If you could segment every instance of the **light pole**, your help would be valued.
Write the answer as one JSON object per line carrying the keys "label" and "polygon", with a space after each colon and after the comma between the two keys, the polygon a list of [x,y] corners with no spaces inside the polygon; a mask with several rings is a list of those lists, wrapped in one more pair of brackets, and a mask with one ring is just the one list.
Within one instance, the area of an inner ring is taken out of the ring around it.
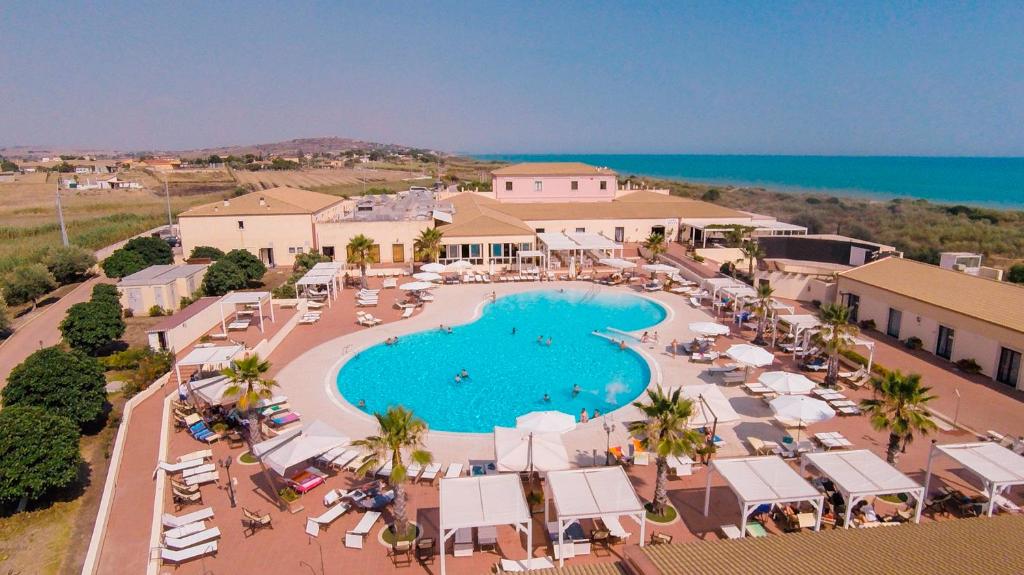
{"label": "light pole", "polygon": [[602,425],[604,430],[606,433],[606,466],[610,465],[610,435],[615,429],[615,425],[613,421],[610,425],[606,418],[605,418]]}
{"label": "light pole", "polygon": [[69,243],[68,237],[63,215],[60,191],[60,177],[58,172],[56,195],[56,205],[60,229],[63,246],[67,247]]}
{"label": "light pole", "polygon": [[230,468],[233,461],[230,455],[221,460],[221,465],[225,470],[227,474],[227,482],[230,504],[232,508],[236,507],[236,503],[233,480],[230,474]]}
{"label": "light pole", "polygon": [[171,205],[168,186],[167,179],[165,174],[163,181],[166,203],[168,219],[168,235],[174,235],[173,229],[173,225]]}
{"label": "light pole", "polygon": [[956,398],[956,403],[954,416],[953,423],[955,427],[958,422],[958,417],[960,408],[961,394],[958,387],[954,391]]}

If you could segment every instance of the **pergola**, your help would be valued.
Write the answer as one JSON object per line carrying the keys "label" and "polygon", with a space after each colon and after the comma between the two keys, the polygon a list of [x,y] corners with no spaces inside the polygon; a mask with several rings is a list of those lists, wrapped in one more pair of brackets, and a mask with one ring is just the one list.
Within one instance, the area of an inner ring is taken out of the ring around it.
{"label": "pergola", "polygon": [[531,515],[524,495],[520,478],[516,473],[444,479],[440,480],[440,553],[441,575],[445,574],[446,542],[460,529],[504,525],[511,525],[527,535],[526,553],[528,562],[533,549],[532,542]]}
{"label": "pergola", "polygon": [[229,395],[225,392],[231,387],[232,383],[228,378],[222,375],[215,376],[194,381],[189,384],[190,391],[209,405],[222,405],[236,401],[238,397],[238,393]]}
{"label": "pergola", "polygon": [[238,305],[250,306],[255,305],[259,312],[259,328],[262,333],[264,330],[264,319],[263,306],[265,302],[269,308],[271,321],[275,322],[273,307],[271,300],[271,293],[264,291],[258,291],[256,292],[231,292],[223,296],[218,302],[221,317],[222,329],[225,337],[228,331],[224,309],[225,304],[232,306],[232,310]]}
{"label": "pergola", "polygon": [[920,521],[925,495],[925,488],[914,481],[869,450],[855,450],[809,453],[803,454],[801,461],[801,472],[810,464],[830,479],[842,495],[846,505],[844,528],[849,528],[853,510],[857,503],[869,496],[907,494],[915,499],[915,523]]}
{"label": "pergola", "polygon": [[328,304],[330,307],[332,299],[336,299],[337,295],[341,288],[339,281],[339,275],[344,269],[343,264],[335,262],[322,262],[315,265],[296,282],[297,295],[300,297],[302,292],[308,292],[309,286],[322,286],[326,289],[328,297]]}
{"label": "pergola", "polygon": [[712,300],[717,299],[718,292],[725,287],[734,286],[744,286],[746,285],[732,278],[726,277],[715,277],[702,280],[701,285],[702,289],[707,290],[711,295]]}
{"label": "pergola", "polygon": [[717,459],[708,466],[704,511],[704,515],[708,517],[713,472],[717,471],[725,480],[737,497],[742,512],[740,524],[741,535],[745,538],[747,520],[750,514],[760,505],[808,501],[815,509],[815,531],[820,529],[823,507],[824,495],[804,479],[781,458],[776,456]]}
{"label": "pergola", "polygon": [[[801,333],[818,328],[821,324],[819,319],[815,316],[810,314],[790,314],[786,315],[777,315],[775,319],[776,328],[780,324],[786,328],[787,332],[793,335],[795,344],[800,338]],[[776,329],[773,338],[773,347],[777,337],[778,329]]]}
{"label": "pergola", "polygon": [[986,508],[986,515],[991,516],[996,500],[1011,486],[1024,484],[1024,458],[1003,446],[990,442],[969,443],[940,445],[933,443],[929,455],[924,489],[928,489],[932,473],[931,469],[933,460],[936,455],[945,455],[954,459],[982,481],[982,493],[988,497]]}
{"label": "pergola", "polygon": [[517,270],[522,270],[523,262],[522,262],[524,258],[529,259],[537,259],[539,262],[539,267],[546,268],[545,262],[546,260],[545,252],[538,250],[520,250],[516,253],[517,265]]}
{"label": "pergola", "polygon": [[738,302],[747,299],[752,299],[757,297],[757,292],[750,286],[743,284],[737,285],[730,285],[720,288],[719,293],[721,295],[727,296]]}
{"label": "pergola", "polygon": [[231,362],[244,349],[242,345],[233,345],[231,346],[222,346],[195,348],[184,357],[175,363],[175,370],[178,382],[181,381],[180,367],[185,366],[203,366],[207,365],[216,366],[225,366]]}
{"label": "pergola", "polygon": [[614,257],[617,250],[620,257],[623,253],[623,245],[599,234],[588,232],[543,232],[537,234],[539,243],[543,245],[545,254],[548,260],[552,251],[568,252],[569,258],[579,258],[584,254],[591,251]]}
{"label": "pergola", "polygon": [[[558,528],[558,549],[563,550],[564,530],[576,520],[628,516],[640,525],[640,546],[644,546],[645,536],[645,510],[623,468],[618,466],[550,472],[544,487],[547,498],[553,500]],[[545,505],[545,524],[549,523],[549,506]],[[565,553],[559,552],[559,567],[564,564]]]}

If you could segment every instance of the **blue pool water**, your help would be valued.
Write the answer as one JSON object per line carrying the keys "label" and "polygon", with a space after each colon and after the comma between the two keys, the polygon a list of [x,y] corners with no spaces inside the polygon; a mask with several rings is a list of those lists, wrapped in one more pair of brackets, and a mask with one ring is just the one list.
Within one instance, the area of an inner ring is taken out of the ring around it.
{"label": "blue pool water", "polygon": [[[556,410],[578,416],[583,407],[591,414],[595,408],[605,414],[634,400],[650,382],[650,370],[644,358],[630,350],[621,350],[609,340],[591,334],[609,327],[630,331],[653,326],[667,317],[665,309],[648,299],[624,293],[607,294],[570,290],[539,290],[503,297],[484,307],[481,317],[471,323],[453,327],[452,335],[438,329],[402,336],[398,344],[391,346],[380,344],[360,352],[341,368],[337,382],[340,393],[353,405],[364,399],[367,413],[383,411],[390,405],[400,404],[411,409],[434,430],[461,432],[491,432],[494,426],[514,426],[516,416],[536,410]],[[470,375],[469,379],[457,384],[454,378],[464,368]],[[537,342],[538,336],[552,339],[551,347]],[[583,390],[577,397],[571,396],[574,383]],[[543,402],[544,393],[550,394],[550,402]]]}

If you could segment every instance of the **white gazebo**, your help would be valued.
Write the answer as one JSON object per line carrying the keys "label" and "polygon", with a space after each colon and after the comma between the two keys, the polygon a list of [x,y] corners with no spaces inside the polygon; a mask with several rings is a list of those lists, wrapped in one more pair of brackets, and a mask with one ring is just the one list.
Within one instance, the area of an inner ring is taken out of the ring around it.
{"label": "white gazebo", "polygon": [[718,472],[736,495],[741,509],[741,520],[739,524],[741,535],[745,537],[747,520],[752,512],[760,505],[808,501],[815,509],[815,531],[820,529],[823,507],[824,495],[802,477],[781,458],[777,456],[747,457],[714,460],[708,468],[704,509],[704,515],[708,516],[710,504],[710,494],[714,472]]}
{"label": "white gazebo", "polygon": [[316,420],[302,428],[286,431],[270,439],[261,442],[253,446],[252,451],[253,456],[260,458],[262,462],[275,471],[278,475],[285,476],[289,468],[302,464],[331,450],[349,443],[351,439],[324,421]]}
{"label": "white gazebo", "polygon": [[527,536],[526,558],[529,562],[533,547],[531,516],[519,476],[513,473],[444,479],[440,480],[440,574],[445,575],[446,542],[459,530],[502,525],[511,525]]}
{"label": "white gazebo", "polygon": [[516,254],[517,270],[523,270],[523,258],[528,260],[532,259],[537,260],[537,263],[540,268],[547,268],[546,261],[547,261],[545,253],[539,250],[519,250]]}
{"label": "white gazebo", "polygon": [[849,528],[853,510],[857,503],[870,496],[893,495],[904,493],[915,499],[915,523],[920,521],[925,493],[924,487],[914,481],[869,450],[805,453],[801,460],[801,472],[809,464],[831,479],[846,503],[844,528]]}
{"label": "white gazebo", "polygon": [[234,312],[239,304],[248,307],[255,306],[258,311],[259,319],[259,328],[262,333],[264,330],[264,303],[269,309],[271,322],[275,322],[273,306],[271,300],[271,293],[266,291],[244,292],[231,292],[223,296],[218,302],[221,318],[222,328],[223,332],[226,336],[228,330],[224,308],[225,305],[231,306],[230,309]]}
{"label": "white gazebo", "polygon": [[786,314],[775,316],[775,328],[773,338],[773,346],[777,337],[778,329],[780,325],[790,334],[794,336],[794,344],[798,343],[802,334],[818,328],[821,324],[819,320],[816,316],[808,314]]}
{"label": "white gazebo", "polygon": [[716,277],[712,278],[707,278],[701,281],[701,288],[709,293],[710,293],[712,300],[716,300],[719,291],[723,288],[731,286],[744,286],[746,285],[730,277]]}
{"label": "white gazebo", "polygon": [[[563,566],[566,553],[561,552],[564,548],[564,530],[576,520],[601,518],[604,522],[617,521],[620,516],[630,517],[639,524],[639,544],[643,547],[645,540],[645,510],[623,468],[618,466],[561,471],[549,473],[544,487],[546,497],[554,503],[558,534],[559,566]],[[545,525],[549,524],[549,506],[545,504]]]}
{"label": "white gazebo", "polygon": [[215,376],[194,381],[189,383],[190,391],[196,396],[209,405],[222,405],[235,402],[238,398],[238,394],[226,394],[227,389],[233,384],[228,378],[222,375]]}
{"label": "white gazebo", "polygon": [[932,473],[931,469],[934,456],[945,455],[955,460],[967,470],[980,479],[982,483],[982,493],[988,497],[985,513],[990,516],[997,501],[1008,488],[1024,484],[1024,457],[1002,446],[992,442],[969,443],[940,445],[933,443],[929,455],[925,483],[926,494],[929,486]]}
{"label": "white gazebo", "polygon": [[175,372],[177,377],[177,381],[182,382],[180,368],[183,366],[198,366],[201,370],[203,366],[211,366],[215,368],[219,368],[226,367],[245,348],[241,345],[232,345],[230,346],[220,346],[196,348],[191,351],[183,358],[175,362]]}
{"label": "white gazebo", "polygon": [[297,297],[303,297],[303,294],[308,294],[310,287],[319,286],[325,288],[327,295],[328,306],[331,307],[331,300],[336,299],[341,288],[340,275],[344,270],[344,264],[336,262],[322,262],[316,264],[296,282]]}

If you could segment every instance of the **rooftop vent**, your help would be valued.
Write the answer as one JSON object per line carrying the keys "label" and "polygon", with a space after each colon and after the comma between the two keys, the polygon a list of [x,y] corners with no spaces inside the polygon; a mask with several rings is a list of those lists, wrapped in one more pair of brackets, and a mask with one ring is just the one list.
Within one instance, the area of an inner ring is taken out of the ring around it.
{"label": "rooftop vent", "polygon": [[259,200],[259,205],[262,207],[266,207],[267,205],[267,204],[264,197],[260,197]]}
{"label": "rooftop vent", "polygon": [[225,207],[229,207],[230,205],[230,200],[228,199],[224,199],[223,202],[223,206]]}

